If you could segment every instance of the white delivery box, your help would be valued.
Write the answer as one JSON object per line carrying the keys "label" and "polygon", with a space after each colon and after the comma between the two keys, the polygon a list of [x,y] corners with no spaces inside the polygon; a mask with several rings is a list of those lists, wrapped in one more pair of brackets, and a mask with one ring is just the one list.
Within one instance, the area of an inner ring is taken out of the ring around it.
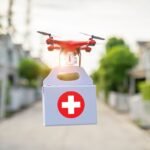
{"label": "white delivery box", "polygon": [[[67,66],[65,67],[58,67],[54,68],[51,72],[45,79],[43,83],[42,93],[43,101],[43,116],[44,124],[45,126],[66,125],[78,125],[95,124],[97,123],[96,94],[96,88],[92,80],[86,73],[83,68],[76,66]],[[67,74],[71,76],[74,74],[76,75],[75,79],[71,79],[67,80],[64,76],[64,78],[61,77],[62,74]]]}

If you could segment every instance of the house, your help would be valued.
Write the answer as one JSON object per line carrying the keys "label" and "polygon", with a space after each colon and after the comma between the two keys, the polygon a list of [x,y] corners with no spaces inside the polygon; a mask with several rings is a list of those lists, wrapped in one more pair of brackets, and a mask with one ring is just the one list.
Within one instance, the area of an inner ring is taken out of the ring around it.
{"label": "house", "polygon": [[150,80],[150,41],[138,41],[137,44],[139,48],[138,54],[139,60],[138,64],[130,71],[130,93],[137,93],[138,91],[138,83],[142,81],[149,80]]}
{"label": "house", "polygon": [[0,118],[4,116],[5,108],[6,110],[5,106],[6,94],[8,94],[7,89],[9,84],[14,85],[16,85],[18,81],[18,75],[17,71],[18,65],[21,59],[26,56],[26,54],[23,49],[21,44],[14,44],[12,40],[10,35],[8,34],[0,34]]}

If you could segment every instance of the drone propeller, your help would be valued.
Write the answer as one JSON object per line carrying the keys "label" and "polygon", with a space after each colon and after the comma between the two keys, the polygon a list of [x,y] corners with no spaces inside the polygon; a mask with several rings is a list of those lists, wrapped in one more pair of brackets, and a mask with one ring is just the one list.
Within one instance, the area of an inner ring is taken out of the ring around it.
{"label": "drone propeller", "polygon": [[97,36],[84,33],[80,33],[87,36],[91,36],[91,38],[94,38],[100,40],[106,40],[104,38]]}
{"label": "drone propeller", "polygon": [[39,33],[43,35],[48,35],[50,38],[52,36],[51,33],[49,33],[41,31],[36,31]]}
{"label": "drone propeller", "polygon": [[53,34],[41,31],[36,31],[39,33],[43,35],[48,35],[49,37],[50,38],[55,37],[60,38],[60,36],[54,35]]}

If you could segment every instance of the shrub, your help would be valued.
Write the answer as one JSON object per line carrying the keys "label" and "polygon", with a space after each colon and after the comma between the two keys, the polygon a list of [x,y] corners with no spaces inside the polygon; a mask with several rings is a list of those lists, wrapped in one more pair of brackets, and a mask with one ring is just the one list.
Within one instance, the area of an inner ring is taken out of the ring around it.
{"label": "shrub", "polygon": [[43,80],[46,76],[49,76],[47,75],[51,72],[51,68],[45,64],[43,63],[41,63],[40,66],[40,75]]}
{"label": "shrub", "polygon": [[143,98],[143,100],[150,101],[150,82],[143,82],[139,84],[139,86],[140,92]]}
{"label": "shrub", "polygon": [[108,85],[108,90],[113,90],[121,92],[127,92],[128,87],[126,86],[128,85],[124,83],[127,82],[128,77],[128,73],[129,69],[130,69],[137,63],[137,59],[133,53],[132,53],[128,47],[124,46],[116,46],[111,49],[110,50],[101,60],[101,64],[100,71],[101,76],[105,82],[104,81],[105,86]]}
{"label": "shrub", "polygon": [[118,46],[124,46],[128,47],[124,40],[122,38],[114,37],[110,37],[107,42],[105,46],[107,52],[113,48],[113,47]]}
{"label": "shrub", "polygon": [[106,43],[105,48],[105,53],[100,59],[98,68],[92,75],[92,77],[98,88],[99,91],[99,89],[104,91],[106,96],[108,96],[109,92],[112,91],[121,92],[125,93],[128,92],[128,81],[129,77],[128,73],[130,69],[131,69],[137,64],[138,60],[136,56],[131,51],[129,47],[126,43],[122,38],[114,37],[110,37]]}
{"label": "shrub", "polygon": [[40,75],[40,67],[38,63],[34,60],[30,58],[26,58],[24,59],[20,62],[18,70],[20,77],[21,77],[27,80],[28,82],[28,86],[32,86],[34,84],[35,86],[35,81],[37,80]]}

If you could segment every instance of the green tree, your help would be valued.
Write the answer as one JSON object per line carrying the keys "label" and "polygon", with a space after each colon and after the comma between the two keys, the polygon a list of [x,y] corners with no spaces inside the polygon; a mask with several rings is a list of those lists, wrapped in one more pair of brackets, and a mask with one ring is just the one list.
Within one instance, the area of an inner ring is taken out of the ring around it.
{"label": "green tree", "polygon": [[107,42],[105,46],[106,52],[102,57],[99,62],[99,66],[97,70],[92,74],[92,77],[95,83],[97,84],[98,90],[104,90],[106,96],[108,95],[109,91],[113,91],[124,92],[128,90],[127,80],[128,78],[128,71],[137,63],[137,59],[135,55],[131,52],[129,47],[125,42],[123,39],[115,37],[111,37]]}
{"label": "green tree", "polygon": [[43,80],[51,71],[51,68],[46,65],[47,64],[42,63],[38,65],[40,65],[40,75]]}
{"label": "green tree", "polygon": [[99,85],[100,79],[100,77],[99,70],[95,70],[91,75],[92,78],[95,85],[96,85],[97,93],[99,91],[100,87],[99,88],[100,83]]}
{"label": "green tree", "polygon": [[143,98],[143,100],[148,101],[150,101],[150,81],[145,81],[147,82],[143,81],[145,82],[141,82],[139,85],[140,92]]}
{"label": "green tree", "polygon": [[20,62],[18,70],[19,72],[20,77],[21,77],[27,80],[29,85],[30,86],[31,86],[33,82],[37,80],[41,73],[40,67],[38,63],[34,60],[29,58],[26,58],[24,59]]}
{"label": "green tree", "polygon": [[127,91],[127,87],[128,89],[126,82],[128,77],[128,73],[129,69],[130,69],[137,63],[137,59],[133,53],[132,53],[128,47],[124,46],[115,46],[105,55],[101,61],[100,74],[105,82],[104,83],[107,88],[107,90],[113,90],[121,92],[126,91]]}
{"label": "green tree", "polygon": [[127,46],[127,45],[123,39],[122,38],[112,37],[110,38],[109,38],[105,46],[106,50],[107,51],[108,51],[114,47],[117,46]]}

